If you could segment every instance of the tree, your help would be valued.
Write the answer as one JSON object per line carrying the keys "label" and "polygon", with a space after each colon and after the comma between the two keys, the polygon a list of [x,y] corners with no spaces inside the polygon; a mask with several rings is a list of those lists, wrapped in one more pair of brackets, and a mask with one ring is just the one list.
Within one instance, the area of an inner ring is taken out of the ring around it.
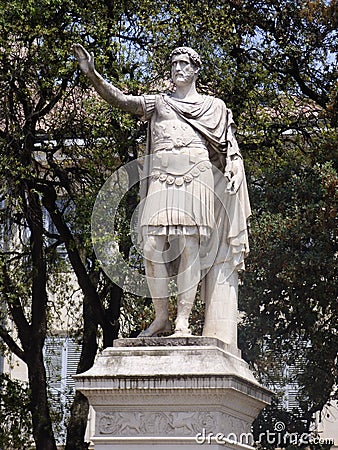
{"label": "tree", "polygon": [[[128,132],[134,120],[113,115],[113,120],[107,119],[109,111],[95,100],[87,108],[86,114],[81,104],[87,93],[70,57],[71,46],[75,39],[83,40],[89,35],[102,48],[118,17],[108,17],[106,5],[99,4],[95,27],[92,22],[94,14],[83,3],[79,9],[76,2],[54,1],[34,2],[10,1],[3,7],[0,14],[1,40],[1,76],[0,85],[2,102],[1,115],[1,196],[4,206],[1,212],[5,238],[1,263],[1,289],[2,313],[8,313],[14,327],[7,321],[1,320],[0,335],[5,345],[27,365],[30,391],[30,408],[33,424],[33,434],[37,449],[56,449],[48,400],[43,352],[45,339],[50,330],[55,310],[48,297],[49,285],[58,281],[58,274],[64,270],[64,264],[56,252],[61,245],[66,249],[68,270],[73,270],[83,294],[81,355],[78,371],[83,372],[92,366],[98,347],[98,326],[102,329],[103,346],[110,345],[118,330],[119,303],[121,299],[121,289],[111,284],[98,269],[95,256],[89,242],[90,213],[98,188],[103,182],[103,173],[124,161],[137,137]],[[69,428],[67,448],[87,448],[83,440],[87,420],[88,404],[82,395],[76,394]],[[53,224],[53,230],[46,229],[46,219]],[[85,145],[77,144],[74,137],[83,141]],[[102,28],[95,28],[100,22],[106,24]],[[61,308],[62,302],[54,308]]]}
{"label": "tree", "polygon": [[267,72],[264,85],[255,90],[248,99],[247,110],[253,111],[252,117],[244,114],[239,118],[240,126],[249,119],[248,135],[243,137],[243,147],[248,153],[252,202],[255,206],[252,221],[252,250],[242,290],[243,308],[247,312],[242,327],[245,356],[273,379],[283,364],[293,365],[300,360],[304,361],[297,373],[293,372],[293,380],[299,384],[300,417],[310,424],[314,411],[321,411],[325,403],[337,397],[335,387],[337,383],[336,353],[337,345],[337,317],[335,288],[337,281],[337,195],[337,159],[334,149],[337,138],[337,95],[336,91],[337,59],[336,31],[337,7],[335,2],[306,2],[242,2],[244,22],[248,23],[254,18],[256,39],[242,51],[252,63]]}

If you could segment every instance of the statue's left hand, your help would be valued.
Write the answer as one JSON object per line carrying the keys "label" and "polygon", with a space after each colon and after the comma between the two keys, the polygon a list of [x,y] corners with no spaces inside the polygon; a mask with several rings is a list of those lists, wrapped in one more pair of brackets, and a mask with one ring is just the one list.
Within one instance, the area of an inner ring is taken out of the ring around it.
{"label": "statue's left hand", "polygon": [[233,160],[232,163],[231,177],[228,183],[226,188],[227,192],[231,195],[236,194],[240,187],[243,181],[244,176],[242,164],[239,160]]}
{"label": "statue's left hand", "polygon": [[232,177],[228,183],[226,188],[230,195],[236,194],[243,180],[243,173],[240,172],[236,174],[232,176]]}

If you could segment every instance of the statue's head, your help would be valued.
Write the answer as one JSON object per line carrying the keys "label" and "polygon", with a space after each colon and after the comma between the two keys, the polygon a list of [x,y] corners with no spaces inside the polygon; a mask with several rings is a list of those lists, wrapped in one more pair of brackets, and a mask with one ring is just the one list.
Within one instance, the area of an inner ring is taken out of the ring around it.
{"label": "statue's head", "polygon": [[196,69],[200,70],[202,65],[201,59],[199,55],[196,51],[189,47],[178,47],[172,51],[170,55],[170,61],[172,61],[173,57],[178,55],[182,55],[183,54],[188,55],[191,63]]}
{"label": "statue's head", "polygon": [[195,83],[197,79],[200,70],[201,64],[201,60],[197,52],[192,49],[188,47],[179,47],[172,51],[170,56],[171,62],[171,74],[172,80],[176,88]]}

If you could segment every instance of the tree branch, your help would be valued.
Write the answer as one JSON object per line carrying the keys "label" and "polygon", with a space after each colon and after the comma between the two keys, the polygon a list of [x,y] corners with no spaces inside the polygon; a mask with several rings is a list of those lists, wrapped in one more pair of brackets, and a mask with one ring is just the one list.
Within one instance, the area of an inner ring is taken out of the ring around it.
{"label": "tree branch", "polygon": [[36,120],[41,117],[42,117],[51,112],[51,111],[61,98],[66,88],[68,82],[68,78],[64,78],[59,89],[59,91],[44,107],[40,107],[42,106],[42,102],[39,101],[32,115],[32,120]]}
{"label": "tree branch", "polygon": [[[5,265],[3,265],[2,268],[4,284],[7,287],[2,292],[11,315],[14,322],[16,326],[19,338],[23,346],[25,346],[25,343],[30,340],[31,336],[31,328],[26,318],[21,304],[18,295],[13,296],[13,292],[15,295],[16,289],[12,281],[9,276]],[[19,356],[22,360],[21,356]]]}
{"label": "tree branch", "polygon": [[[34,183],[27,183],[25,187],[25,192],[22,193],[23,203],[26,219],[31,232],[30,240],[30,244],[33,267],[32,274],[32,286],[31,329],[35,339],[34,345],[40,344],[41,346],[46,336],[47,326],[47,310],[46,312],[48,298],[46,286],[47,284],[47,278],[46,259],[44,254],[43,229],[43,222],[42,207],[40,203],[39,195],[35,191],[37,187]],[[32,338],[30,341],[25,343],[29,349],[32,343]]]}
{"label": "tree branch", "polygon": [[2,339],[9,349],[12,352],[19,358],[26,363],[26,358],[25,353],[17,344],[7,331],[1,324],[0,326],[0,338]]}
{"label": "tree branch", "polygon": [[301,75],[298,62],[294,56],[288,56],[292,67],[286,70],[294,79],[297,83],[301,90],[303,94],[307,96],[314,101],[319,105],[325,109],[327,108],[328,97],[324,95],[320,95],[308,86],[303,79]]}

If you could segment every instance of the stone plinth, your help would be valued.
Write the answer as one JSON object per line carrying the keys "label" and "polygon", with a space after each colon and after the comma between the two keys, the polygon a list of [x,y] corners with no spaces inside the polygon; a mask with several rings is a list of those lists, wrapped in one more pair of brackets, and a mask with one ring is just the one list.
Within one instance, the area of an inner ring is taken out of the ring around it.
{"label": "stone plinth", "polygon": [[204,442],[210,449],[239,448],[244,449],[253,442],[250,432],[252,423],[262,408],[270,402],[271,392],[259,385],[239,354],[230,353],[227,345],[214,338],[197,337],[185,338],[172,338],[149,338],[123,339],[115,341],[114,346],[103,351],[92,368],[85,373],[76,376],[76,388],[88,397],[89,401],[95,412],[95,434],[91,437],[95,450],[119,449],[144,450],[151,446],[157,450],[198,450]]}

